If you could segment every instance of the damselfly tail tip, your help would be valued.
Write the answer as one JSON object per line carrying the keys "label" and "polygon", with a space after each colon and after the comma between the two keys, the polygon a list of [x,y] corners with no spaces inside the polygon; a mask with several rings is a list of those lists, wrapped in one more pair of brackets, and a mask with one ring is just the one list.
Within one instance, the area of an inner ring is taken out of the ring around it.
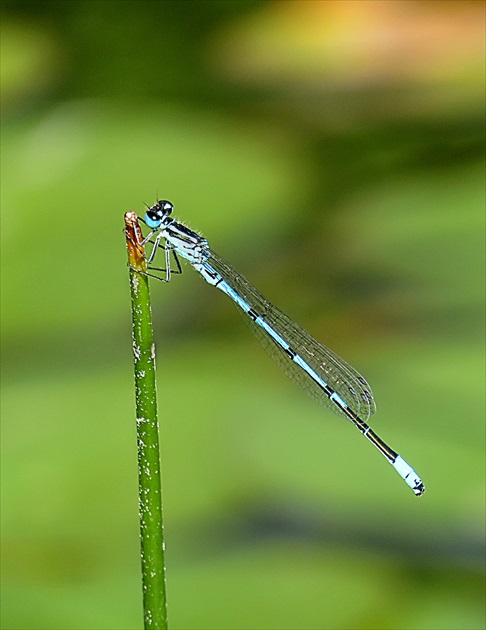
{"label": "damselfly tail tip", "polygon": [[398,454],[392,464],[397,471],[411,489],[412,489],[416,496],[421,496],[425,491],[425,487],[421,479],[405,460]]}
{"label": "damselfly tail tip", "polygon": [[417,482],[417,483],[413,489],[414,492],[416,496],[422,496],[426,489],[422,481]]}

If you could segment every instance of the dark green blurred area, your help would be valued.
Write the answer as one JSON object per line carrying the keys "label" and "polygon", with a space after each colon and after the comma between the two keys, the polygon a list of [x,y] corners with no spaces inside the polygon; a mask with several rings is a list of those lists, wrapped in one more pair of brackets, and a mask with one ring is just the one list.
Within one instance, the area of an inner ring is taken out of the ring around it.
{"label": "dark green blurred area", "polygon": [[204,283],[189,267],[169,285],[153,282],[152,294],[157,343],[170,628],[174,629],[484,629],[484,261],[484,2],[50,1],[3,1],[2,6],[2,629],[141,628],[136,450],[128,285],[122,214],[166,197],[174,203],[176,217],[198,231],[271,300],[366,375],[379,403],[374,429],[422,475],[428,492],[419,500],[356,431],[310,401],[269,362],[224,296]]}

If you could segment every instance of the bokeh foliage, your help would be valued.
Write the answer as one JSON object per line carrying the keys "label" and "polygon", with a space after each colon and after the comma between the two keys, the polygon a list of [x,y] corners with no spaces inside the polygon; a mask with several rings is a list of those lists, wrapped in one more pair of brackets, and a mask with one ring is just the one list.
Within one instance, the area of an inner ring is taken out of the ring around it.
{"label": "bokeh foliage", "polygon": [[2,2],[2,433],[2,628],[141,628],[135,432],[127,277],[122,214],[164,196],[174,202],[176,216],[201,233],[270,299],[363,372],[374,387],[379,409],[373,427],[415,467],[426,483],[427,493],[419,501],[356,432],[293,390],[257,346],[225,297],[204,284],[189,267],[169,285],[152,286],[158,350],[159,397],[168,570],[169,621],[172,628],[246,628],[475,629],[484,627],[484,10],[483,2],[315,2],[87,0],[37,2]]}

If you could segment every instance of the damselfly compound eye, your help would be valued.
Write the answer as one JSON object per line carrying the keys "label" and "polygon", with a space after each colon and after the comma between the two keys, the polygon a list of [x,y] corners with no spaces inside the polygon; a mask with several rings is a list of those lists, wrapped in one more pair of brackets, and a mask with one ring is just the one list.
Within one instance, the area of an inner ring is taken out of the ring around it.
{"label": "damselfly compound eye", "polygon": [[150,209],[154,209],[157,208],[158,215],[162,217],[162,215],[167,216],[171,214],[173,210],[173,206],[170,201],[164,200],[160,200]]}
{"label": "damselfly compound eye", "polygon": [[145,217],[145,221],[148,226],[153,229],[157,229],[162,223],[165,217],[169,216],[173,209],[173,205],[169,201],[165,200],[160,200],[147,210]]}

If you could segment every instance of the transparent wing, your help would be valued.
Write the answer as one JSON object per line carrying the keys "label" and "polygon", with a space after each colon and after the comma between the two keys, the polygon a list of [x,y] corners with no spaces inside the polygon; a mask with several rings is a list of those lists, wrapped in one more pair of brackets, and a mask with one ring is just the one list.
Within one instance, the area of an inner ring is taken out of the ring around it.
{"label": "transparent wing", "polygon": [[[375,413],[376,407],[371,388],[365,379],[350,365],[328,348],[318,341],[267,300],[242,276],[226,261],[213,252],[209,252],[208,262],[239,295],[289,344],[293,351],[297,352],[308,365],[324,379],[328,384],[362,420],[366,420]],[[297,383],[304,391],[322,405],[339,415],[345,416],[310,376],[293,361],[289,356],[262,328],[243,313],[245,320],[265,350],[293,382]]]}

